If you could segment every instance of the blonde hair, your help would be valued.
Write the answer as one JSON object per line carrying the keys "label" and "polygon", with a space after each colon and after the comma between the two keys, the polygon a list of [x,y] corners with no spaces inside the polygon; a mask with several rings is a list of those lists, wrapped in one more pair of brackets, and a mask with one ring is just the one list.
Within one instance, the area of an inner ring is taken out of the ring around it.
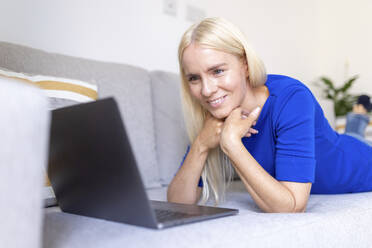
{"label": "blonde hair", "polygon": [[[263,64],[248,44],[242,32],[232,24],[224,19],[220,18],[207,18],[193,25],[186,31],[182,37],[178,50],[178,57],[182,82],[181,91],[183,112],[187,131],[191,145],[202,129],[206,115],[206,111],[197,100],[193,98],[190,92],[188,81],[184,73],[182,61],[184,50],[193,42],[204,47],[217,50],[231,54],[243,59],[247,62],[248,70],[248,83],[253,87],[257,87],[263,85],[266,81],[266,72]],[[216,205],[221,202],[224,198],[226,190],[233,178],[233,169],[229,159],[218,146],[209,152],[202,174],[203,186],[202,202],[205,203],[210,197],[212,192]]]}

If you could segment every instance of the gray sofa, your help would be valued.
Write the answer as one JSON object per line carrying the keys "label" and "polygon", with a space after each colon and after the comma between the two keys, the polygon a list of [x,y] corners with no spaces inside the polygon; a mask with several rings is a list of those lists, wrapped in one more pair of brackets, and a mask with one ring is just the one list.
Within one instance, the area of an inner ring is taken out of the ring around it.
{"label": "gray sofa", "polygon": [[[240,209],[239,215],[166,229],[161,231],[64,213],[57,207],[42,209],[42,180],[47,158],[47,145],[49,130],[49,113],[46,98],[40,90],[25,84],[8,81],[0,81],[0,108],[1,120],[0,125],[3,135],[0,141],[0,247],[151,247],[329,247],[372,247],[372,193],[329,195],[310,195],[306,213],[288,214],[272,214],[262,213],[255,204],[240,181],[235,181],[229,190],[226,201],[221,206]],[[139,163],[141,173],[150,199],[159,200],[166,200],[166,187],[177,170],[188,143],[184,127],[180,104],[179,87],[180,82],[177,75],[161,71],[148,71],[134,66],[96,61],[49,53],[39,50],[8,43],[0,42],[0,67],[19,72],[77,79],[97,84],[100,98],[112,96],[117,100]]]}

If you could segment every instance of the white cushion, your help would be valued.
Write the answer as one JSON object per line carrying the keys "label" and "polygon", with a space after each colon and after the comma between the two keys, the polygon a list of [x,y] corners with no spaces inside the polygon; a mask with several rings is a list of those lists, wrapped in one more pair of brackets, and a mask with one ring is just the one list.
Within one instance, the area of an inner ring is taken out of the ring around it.
{"label": "white cushion", "polygon": [[12,80],[0,78],[0,114],[1,118],[0,125],[1,134],[0,147],[0,247],[8,248],[25,247],[36,248],[41,246],[42,208],[42,186],[43,172],[47,162],[50,117],[47,108],[47,100],[39,88]]}

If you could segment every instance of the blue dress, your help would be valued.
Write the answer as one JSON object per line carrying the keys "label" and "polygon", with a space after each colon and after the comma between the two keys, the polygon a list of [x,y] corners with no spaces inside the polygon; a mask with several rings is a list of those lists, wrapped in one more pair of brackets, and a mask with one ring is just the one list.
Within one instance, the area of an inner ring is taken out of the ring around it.
{"label": "blue dress", "polygon": [[[303,182],[312,182],[311,193],[326,194],[348,193],[357,192],[372,191],[372,147],[351,136],[339,134],[331,128],[320,106],[311,92],[303,83],[290,77],[279,75],[268,75],[266,85],[270,93],[263,107],[254,129],[260,130],[258,134],[242,138],[244,146],[262,167],[272,176],[280,181]],[[202,186],[201,180],[198,186]]]}

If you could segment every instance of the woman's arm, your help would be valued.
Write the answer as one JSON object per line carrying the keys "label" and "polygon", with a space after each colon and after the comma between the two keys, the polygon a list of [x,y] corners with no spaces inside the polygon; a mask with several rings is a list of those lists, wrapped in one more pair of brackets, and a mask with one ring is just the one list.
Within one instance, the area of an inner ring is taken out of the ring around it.
{"label": "woman's arm", "polygon": [[172,202],[188,204],[195,204],[199,201],[201,194],[202,188],[198,186],[199,179],[208,155],[208,150],[203,147],[200,142],[198,138],[197,138],[191,147],[189,152],[186,157],[185,161],[171,182],[168,187],[167,196],[168,201]]}
{"label": "woman's arm", "polygon": [[202,189],[198,185],[199,180],[210,150],[218,146],[220,142],[220,138],[223,122],[222,120],[218,120],[208,113],[204,121],[202,129],[193,143],[188,154],[183,164],[170,184],[168,188],[167,197],[169,202],[174,202],[190,204],[194,204],[198,202],[200,198]]}
{"label": "woman's arm", "polygon": [[[201,196],[202,188],[197,186],[210,150],[219,146],[220,144],[220,139],[222,128],[224,121],[215,118],[208,112],[202,129],[192,145],[189,152],[186,156],[185,161],[168,187],[167,197],[168,201],[181,203],[194,204],[198,202]],[[252,133],[256,134],[257,130],[250,128],[246,134],[248,138]]]}
{"label": "woman's arm", "polygon": [[239,144],[227,154],[233,163],[236,170],[248,191],[257,205],[265,212],[305,212],[307,201],[310,193],[311,183],[302,183],[279,181],[274,178],[264,170],[245,148],[243,144]]}
{"label": "woman's arm", "polygon": [[224,128],[221,135],[221,148],[225,153],[229,157],[241,178],[247,189],[258,206],[265,212],[302,212],[305,210],[311,187],[311,183],[302,183],[282,182],[277,180],[264,170],[260,164],[254,159],[241,142],[241,138],[247,130],[257,118],[259,111],[254,111],[245,119],[241,119],[241,108],[238,108],[233,111],[225,122]]}

